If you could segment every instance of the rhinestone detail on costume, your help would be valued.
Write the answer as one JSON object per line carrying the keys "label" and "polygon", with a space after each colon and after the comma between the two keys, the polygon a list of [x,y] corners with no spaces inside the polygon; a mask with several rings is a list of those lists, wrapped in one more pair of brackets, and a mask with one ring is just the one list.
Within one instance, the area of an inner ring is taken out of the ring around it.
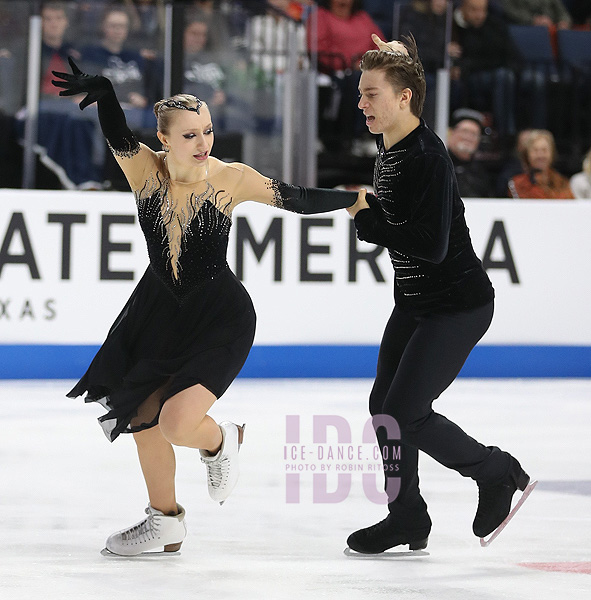
{"label": "rhinestone detail on costume", "polygon": [[213,278],[227,266],[226,254],[231,221],[230,214],[231,196],[223,190],[216,190],[208,180],[197,184],[203,190],[194,190],[189,193],[175,190],[172,182],[157,171],[148,178],[143,188],[134,192],[140,223],[146,239],[151,268],[176,297],[183,298],[202,282]]}
{"label": "rhinestone detail on costume", "polygon": [[140,149],[139,143],[136,137],[134,136],[130,138],[125,138],[121,140],[122,147],[114,148],[111,143],[107,140],[108,147],[115,156],[127,158],[131,158],[139,153]]}

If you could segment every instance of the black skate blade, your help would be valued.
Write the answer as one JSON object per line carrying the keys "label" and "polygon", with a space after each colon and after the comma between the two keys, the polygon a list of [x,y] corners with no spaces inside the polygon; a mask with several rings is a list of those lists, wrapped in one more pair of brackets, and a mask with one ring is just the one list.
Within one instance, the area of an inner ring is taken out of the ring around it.
{"label": "black skate blade", "polygon": [[431,554],[424,550],[416,550],[402,551],[389,550],[379,553],[360,553],[355,551],[348,547],[344,551],[344,555],[348,557],[368,560],[369,559],[374,559],[383,560],[403,558],[414,557],[428,556]]}
{"label": "black skate blade", "polygon": [[162,550],[149,551],[133,555],[125,555],[117,554],[112,552],[106,548],[103,548],[100,553],[103,556],[113,559],[124,559],[126,560],[131,559],[161,557],[176,556],[180,556],[181,554],[180,550],[178,551],[169,552]]}
{"label": "black skate blade", "polygon": [[498,536],[512,519],[536,486],[538,482],[537,480],[529,483],[525,488],[521,497],[515,506],[506,518],[488,538],[480,538],[480,543],[481,547],[488,547]]}

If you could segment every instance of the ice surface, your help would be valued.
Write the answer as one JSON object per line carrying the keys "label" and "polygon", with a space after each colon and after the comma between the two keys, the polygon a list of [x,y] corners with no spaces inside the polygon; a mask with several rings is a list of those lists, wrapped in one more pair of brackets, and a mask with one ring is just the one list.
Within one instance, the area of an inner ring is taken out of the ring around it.
{"label": "ice surface", "polygon": [[[386,508],[367,499],[359,472],[350,473],[351,489],[339,503],[315,503],[312,473],[302,470],[297,488],[286,484],[286,468],[361,465],[361,457],[318,460],[317,451],[370,449],[362,440],[362,429],[367,420],[366,399],[371,386],[370,380],[237,380],[212,411],[214,418],[248,424],[241,456],[241,477],[235,492],[221,508],[207,496],[205,473],[196,451],[179,448],[177,476],[178,500],[186,508],[189,533],[178,557],[105,558],[99,554],[109,533],[141,520],[147,499],[131,436],[124,436],[109,445],[95,419],[103,409],[64,397],[72,381],[0,381],[0,536],[0,598],[9,600],[98,599],[284,599],[495,600],[499,599],[574,600],[591,598],[591,380],[457,380],[436,403],[436,408],[486,445],[495,444],[515,454],[527,471],[541,482],[509,526],[489,548],[482,548],[470,529],[477,502],[476,485],[421,454],[421,487],[434,523],[426,556],[379,559],[348,558],[342,555],[348,533],[383,518]],[[314,445],[314,417],[350,427],[351,440],[341,444],[332,428],[325,443]],[[298,461],[284,454],[285,448],[311,453]],[[299,428],[287,427],[286,415],[299,416]],[[336,475],[329,473],[327,491],[338,489]],[[286,502],[287,493],[299,493],[299,503]]]}

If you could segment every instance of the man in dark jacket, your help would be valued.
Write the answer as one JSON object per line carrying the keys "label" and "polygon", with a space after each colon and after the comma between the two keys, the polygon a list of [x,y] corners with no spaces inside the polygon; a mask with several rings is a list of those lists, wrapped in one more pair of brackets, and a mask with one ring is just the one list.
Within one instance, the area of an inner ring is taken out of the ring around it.
{"label": "man in dark jacket", "polygon": [[463,90],[463,105],[483,111],[492,109],[494,126],[500,135],[513,135],[515,131],[515,77],[514,70],[517,60],[517,55],[507,27],[504,21],[489,12],[488,7],[488,0],[462,0],[460,7],[455,11],[452,33],[452,46],[449,51],[455,59],[456,73],[461,82]]}
{"label": "man in dark jacket", "polygon": [[470,109],[458,109],[452,114],[447,141],[447,149],[453,163],[460,194],[462,198],[474,197],[479,198],[487,198],[493,196],[493,187],[490,174],[484,166],[475,156],[480,144],[484,122],[484,116],[477,111]]}

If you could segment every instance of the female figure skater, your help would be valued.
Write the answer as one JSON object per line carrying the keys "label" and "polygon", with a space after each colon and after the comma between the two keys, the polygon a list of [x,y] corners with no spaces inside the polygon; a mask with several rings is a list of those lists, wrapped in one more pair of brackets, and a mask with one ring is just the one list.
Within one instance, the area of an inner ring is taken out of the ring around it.
{"label": "female figure skater", "polygon": [[159,548],[171,553],[179,549],[186,534],[185,511],[175,500],[175,445],[200,449],[201,459],[206,465],[209,495],[222,504],[231,492],[238,478],[237,456],[245,428],[229,422],[218,424],[206,413],[239,373],[253,343],[256,316],[250,297],[225,261],[232,210],[247,199],[306,214],[342,209],[355,204],[357,193],[297,187],[264,177],[246,164],[227,164],[210,155],[214,140],[213,125],[207,105],[193,96],[180,94],[157,102],[154,108],[163,152],[155,152],[138,141],[128,127],[110,81],[106,77],[83,74],[71,59],[72,74],[54,72],[61,95],[88,94],[80,103],[81,109],[96,101],[102,131],[135,196],[141,226],[146,239],[150,263],[89,368],[68,396],[74,398],[86,393],[85,401],[101,403],[109,412],[98,419],[111,442],[122,432],[133,432],[149,497],[146,519],[108,537],[106,551],[121,555],[134,555]]}
{"label": "female figure skater", "polygon": [[[380,136],[374,174],[375,197],[361,198],[348,211],[354,219],[359,239],[387,247],[395,271],[394,290],[395,306],[385,329],[379,351],[377,375],[368,401],[383,459],[390,514],[378,523],[352,533],[347,540],[350,549],[362,553],[378,553],[399,545],[409,545],[412,551],[426,547],[432,523],[419,489],[418,450],[424,451],[438,462],[477,482],[480,497],[472,532],[482,539],[497,530],[510,513],[512,496],[519,489],[529,493],[533,485],[515,457],[497,447],[482,445],[445,417],[433,411],[432,403],[456,378],[470,352],[489,327],[493,314],[494,290],[480,261],[474,253],[451,160],[442,142],[421,120],[426,84],[414,37],[405,45],[398,41],[387,44],[373,35],[379,50],[368,51],[361,60],[360,99],[358,105],[363,112],[370,132]],[[396,420],[401,434],[401,448],[395,453],[388,435],[388,418]]]}

